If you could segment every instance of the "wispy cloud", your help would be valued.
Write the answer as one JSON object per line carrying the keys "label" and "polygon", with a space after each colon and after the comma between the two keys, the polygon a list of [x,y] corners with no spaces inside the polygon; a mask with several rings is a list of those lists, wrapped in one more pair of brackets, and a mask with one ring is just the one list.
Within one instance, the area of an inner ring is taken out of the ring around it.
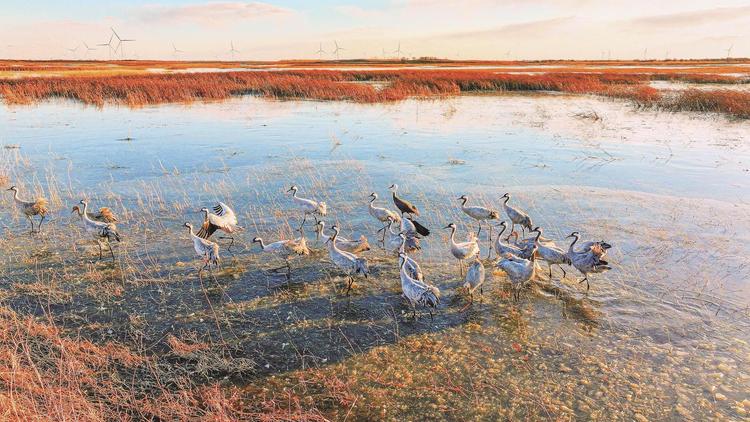
{"label": "wispy cloud", "polygon": [[238,2],[210,2],[181,6],[149,5],[139,8],[137,12],[138,17],[145,21],[152,22],[171,22],[188,21],[208,25],[216,25],[234,21],[247,20],[272,17],[282,17],[294,14],[294,10],[262,2]]}
{"label": "wispy cloud", "polygon": [[549,33],[575,21],[575,18],[570,16],[510,24],[488,29],[465,31],[444,34],[445,37],[459,39],[467,39],[506,36],[520,36],[522,35],[531,37]]}
{"label": "wispy cloud", "polygon": [[366,9],[359,6],[351,5],[341,5],[335,7],[335,10],[344,15],[349,16],[355,18],[370,19],[383,17],[385,15],[384,11],[375,9]]}
{"label": "wispy cloud", "polygon": [[629,22],[634,25],[654,28],[673,27],[684,27],[707,24],[719,24],[744,19],[750,19],[750,6],[742,6],[738,7],[727,7],[699,10],[660,15],[648,16],[631,19]]}

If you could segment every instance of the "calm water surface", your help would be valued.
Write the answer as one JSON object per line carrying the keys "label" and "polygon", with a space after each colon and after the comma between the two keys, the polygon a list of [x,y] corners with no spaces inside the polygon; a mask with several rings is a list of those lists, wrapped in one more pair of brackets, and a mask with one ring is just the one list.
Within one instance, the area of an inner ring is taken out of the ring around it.
{"label": "calm water surface", "polygon": [[[377,227],[366,213],[366,197],[374,190],[387,202],[391,182],[424,210],[421,220],[433,230],[418,258],[428,265],[430,276],[451,298],[458,284],[442,227],[452,220],[460,223],[462,237],[475,227],[458,209],[456,198],[465,192],[475,201],[499,208],[499,197],[506,191],[562,246],[571,230],[581,231],[586,239],[604,239],[615,245],[610,255],[614,270],[592,278],[592,293],[586,297],[571,272],[564,282],[557,271],[543,294],[527,301],[524,323],[529,331],[521,337],[532,347],[553,350],[541,373],[516,373],[499,366],[484,369],[509,375],[519,387],[572,397],[566,407],[579,417],[591,417],[602,381],[557,392],[574,378],[594,377],[587,362],[571,358],[574,348],[633,372],[605,388],[618,390],[628,380],[670,390],[664,396],[644,402],[624,396],[610,402],[615,410],[631,400],[635,411],[658,418],[679,418],[687,414],[739,418],[749,379],[748,316],[750,257],[750,124],[717,117],[636,112],[621,104],[560,96],[472,96],[440,101],[410,101],[386,105],[308,102],[276,102],[246,98],[221,103],[159,106],[134,110],[114,107],[92,108],[70,103],[50,103],[32,107],[0,107],[0,143],[4,144],[3,167],[13,184],[61,191],[59,211],[52,218],[51,227],[71,225],[66,211],[83,194],[105,203],[111,197],[137,221],[138,208],[156,191],[162,207],[176,209],[158,217],[164,243],[148,252],[167,267],[192,259],[179,223],[195,219],[198,205],[224,198],[235,206],[248,229],[246,243],[256,232],[270,238],[286,234],[299,220],[284,192],[292,182],[300,186],[300,195],[324,198],[332,211],[328,221],[338,221],[348,233],[365,233],[374,245]],[[510,308],[506,300],[490,293],[488,301],[466,314],[455,300],[445,300],[435,323],[408,327],[412,334],[496,350],[495,363],[515,359],[507,349],[520,335],[504,319]],[[358,318],[372,318],[373,309],[399,307],[397,282],[363,287]],[[367,339],[364,352],[331,359],[345,371],[376,365],[366,349],[400,342]],[[571,302],[595,311],[595,328],[569,317],[551,292],[556,289]],[[225,292],[236,304],[258,299],[250,274]],[[297,360],[277,356],[269,359],[270,373],[300,370]],[[10,201],[5,196],[0,217],[5,230],[19,231],[23,222],[9,213]],[[417,354],[393,363],[393,368],[431,367]],[[147,230],[125,220],[120,230],[152,236]],[[329,300],[336,292],[308,293],[316,300]],[[284,340],[266,333],[266,345],[270,349]],[[320,348],[319,338],[301,336],[301,342]],[[560,346],[560,329],[576,333]],[[310,264],[306,271],[313,279],[320,264]],[[313,302],[283,304],[306,310]],[[383,270],[382,279],[398,278],[393,270]],[[239,254],[257,260],[249,245]],[[601,121],[579,117],[595,110]],[[656,358],[677,349],[679,358]],[[141,257],[144,250],[129,246],[131,255]],[[383,256],[372,259],[375,267],[389,261]],[[374,387],[362,385],[362,394],[375,394]],[[475,350],[458,349],[453,352],[474,356]],[[354,342],[368,335],[354,330]],[[502,285],[502,276],[496,276],[495,291]],[[477,370],[468,366],[461,369],[465,375]],[[358,415],[373,417],[372,408]],[[513,402],[502,398],[498,408]],[[64,240],[63,231],[50,234]]]}

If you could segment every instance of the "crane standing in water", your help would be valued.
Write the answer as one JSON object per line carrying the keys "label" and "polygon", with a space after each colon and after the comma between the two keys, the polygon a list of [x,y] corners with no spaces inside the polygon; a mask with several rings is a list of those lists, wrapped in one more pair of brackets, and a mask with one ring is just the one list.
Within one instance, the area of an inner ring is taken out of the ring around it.
{"label": "crane standing in water", "polygon": [[16,204],[29,221],[31,225],[31,233],[34,233],[34,223],[33,216],[40,216],[40,220],[37,228],[37,232],[41,233],[41,226],[45,218],[49,211],[48,202],[45,198],[40,197],[33,201],[27,201],[23,200],[18,197],[18,189],[16,186],[12,186],[7,190],[13,192],[13,199]]}
{"label": "crane standing in water", "polygon": [[292,192],[293,200],[297,206],[301,208],[303,212],[303,219],[300,225],[299,230],[303,227],[308,215],[312,215],[315,219],[317,225],[318,220],[317,216],[327,216],[327,207],[325,202],[299,197],[297,196],[298,188],[296,185],[292,185],[287,192]]}
{"label": "crane standing in water", "polygon": [[114,223],[109,223],[91,220],[88,211],[88,202],[85,200],[81,200],[80,203],[84,208],[77,206],[73,208],[73,212],[77,212],[82,222],[85,231],[91,235],[97,242],[99,249],[99,259],[102,259],[102,239],[106,242],[112,257],[113,262],[116,259],[111,245],[111,240],[122,241]]}

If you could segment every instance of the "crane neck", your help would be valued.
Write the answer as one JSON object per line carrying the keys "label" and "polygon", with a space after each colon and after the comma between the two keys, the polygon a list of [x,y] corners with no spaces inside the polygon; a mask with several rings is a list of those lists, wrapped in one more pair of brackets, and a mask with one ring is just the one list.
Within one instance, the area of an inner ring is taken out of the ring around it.
{"label": "crane neck", "polygon": [[569,248],[569,252],[573,252],[573,249],[575,244],[579,239],[580,238],[579,235],[575,234],[577,235],[573,235],[574,239],[570,245]]}
{"label": "crane neck", "polygon": [[506,206],[507,204],[510,199],[510,197],[505,197],[503,202]]}
{"label": "crane neck", "polygon": [[508,227],[504,225],[503,224],[502,229],[499,233],[497,239],[498,237],[498,241],[499,240],[501,236],[507,228]]}
{"label": "crane neck", "polygon": [[461,198],[462,202],[462,207],[466,207],[465,206],[468,201],[468,199],[464,197],[465,198]]}

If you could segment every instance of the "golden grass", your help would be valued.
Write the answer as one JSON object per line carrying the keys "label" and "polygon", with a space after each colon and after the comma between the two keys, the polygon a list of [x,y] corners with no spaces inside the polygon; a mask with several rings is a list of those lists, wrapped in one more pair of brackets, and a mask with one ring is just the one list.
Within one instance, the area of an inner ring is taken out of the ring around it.
{"label": "golden grass", "polygon": [[[7,104],[31,104],[54,98],[69,99],[101,107],[107,104],[120,104],[132,107],[166,103],[221,100],[240,95],[251,95],[279,99],[306,99],[330,101],[350,101],[368,103],[398,101],[413,97],[424,98],[442,97],[477,92],[528,91],[549,91],[579,94],[591,94],[629,100],[641,107],[654,107],[675,111],[717,112],[744,119],[750,112],[750,93],[723,90],[695,92],[688,91],[666,97],[661,91],[648,85],[653,79],[684,82],[733,84],[748,81],[735,76],[701,73],[686,73],[681,69],[660,69],[651,73],[635,73],[629,68],[626,74],[617,69],[522,74],[500,73],[488,70],[453,70],[449,68],[434,70],[395,68],[391,70],[302,70],[165,74],[148,73],[124,75],[41,77],[28,77],[17,79],[0,79],[0,95]],[[135,62],[142,66],[148,66],[143,62]]]}

